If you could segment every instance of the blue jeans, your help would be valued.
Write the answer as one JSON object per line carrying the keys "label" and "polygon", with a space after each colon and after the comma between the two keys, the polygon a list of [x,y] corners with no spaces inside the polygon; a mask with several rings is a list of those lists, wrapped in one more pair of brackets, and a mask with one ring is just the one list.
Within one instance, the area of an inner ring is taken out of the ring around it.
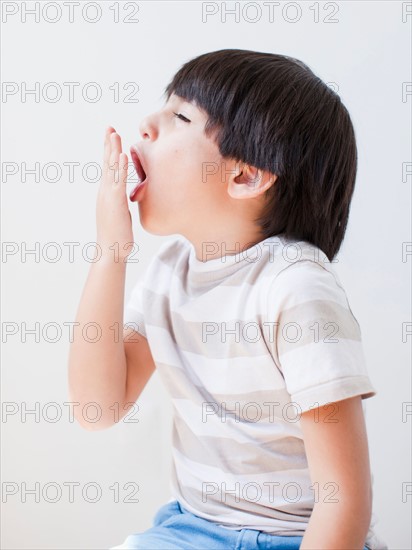
{"label": "blue jeans", "polygon": [[[154,518],[152,527],[143,532],[129,535],[122,545],[113,547],[109,550],[126,550],[299,550],[303,536],[278,536],[251,529],[232,530],[223,528],[215,523],[195,515],[183,507],[176,500],[167,503],[160,508]],[[369,550],[365,545],[364,550]]]}

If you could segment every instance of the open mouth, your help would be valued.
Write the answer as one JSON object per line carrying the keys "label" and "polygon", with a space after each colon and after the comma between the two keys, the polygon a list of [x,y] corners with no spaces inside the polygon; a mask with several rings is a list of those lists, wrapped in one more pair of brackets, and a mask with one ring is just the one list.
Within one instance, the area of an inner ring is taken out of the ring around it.
{"label": "open mouth", "polygon": [[135,167],[136,172],[138,179],[138,184],[142,183],[146,178],[146,174],[143,167],[140,159],[136,150],[137,149],[131,148],[130,151],[132,160]]}
{"label": "open mouth", "polygon": [[130,194],[130,200],[134,200],[137,194],[137,193],[146,181],[147,177],[146,173],[143,167],[137,151],[134,147],[131,147],[130,152],[131,156],[137,175],[138,181],[136,185]]}

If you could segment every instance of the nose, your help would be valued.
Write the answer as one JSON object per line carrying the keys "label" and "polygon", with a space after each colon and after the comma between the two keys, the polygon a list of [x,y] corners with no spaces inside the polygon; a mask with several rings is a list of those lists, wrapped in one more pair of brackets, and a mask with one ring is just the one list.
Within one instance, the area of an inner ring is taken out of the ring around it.
{"label": "nose", "polygon": [[155,119],[153,115],[148,115],[140,122],[139,129],[141,135],[143,139],[152,139],[150,140],[156,139],[158,130],[155,124]]}

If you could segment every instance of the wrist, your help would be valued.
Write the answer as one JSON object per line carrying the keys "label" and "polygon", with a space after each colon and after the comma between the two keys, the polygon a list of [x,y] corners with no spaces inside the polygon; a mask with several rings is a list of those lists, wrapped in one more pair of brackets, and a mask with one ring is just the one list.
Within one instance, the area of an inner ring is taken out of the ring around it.
{"label": "wrist", "polygon": [[102,246],[101,247],[97,247],[99,251],[95,259],[91,264],[98,266],[102,266],[103,268],[112,267],[116,268],[120,270],[125,270],[127,265],[127,257],[121,257],[112,250],[111,250]]}
{"label": "wrist", "polygon": [[117,242],[110,242],[96,241],[96,261],[101,260],[106,263],[120,263],[127,264],[127,259],[131,252],[132,252],[134,243],[133,242],[124,244]]}

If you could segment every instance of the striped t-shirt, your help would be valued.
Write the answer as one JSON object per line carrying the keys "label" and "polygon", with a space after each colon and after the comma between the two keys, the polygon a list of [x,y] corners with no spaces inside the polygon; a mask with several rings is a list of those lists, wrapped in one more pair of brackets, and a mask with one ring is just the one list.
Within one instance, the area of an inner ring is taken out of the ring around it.
{"label": "striped t-shirt", "polygon": [[[351,310],[344,290],[332,265],[322,251],[308,242],[291,240],[282,235],[272,236],[241,252],[224,251],[224,243],[204,243],[206,251],[222,250],[223,256],[202,262],[196,258],[194,246],[183,236],[177,235],[163,244],[133,289],[125,309],[124,322],[147,338],[159,374],[171,396],[173,412],[171,500],[176,499],[192,513],[230,529],[255,529],[274,535],[303,536],[314,506],[316,494],[311,482],[299,418],[301,413],[328,403],[359,395],[364,399],[374,396],[376,392],[369,379],[362,347],[360,327]],[[388,548],[372,531],[373,520],[365,543],[372,549]]]}

